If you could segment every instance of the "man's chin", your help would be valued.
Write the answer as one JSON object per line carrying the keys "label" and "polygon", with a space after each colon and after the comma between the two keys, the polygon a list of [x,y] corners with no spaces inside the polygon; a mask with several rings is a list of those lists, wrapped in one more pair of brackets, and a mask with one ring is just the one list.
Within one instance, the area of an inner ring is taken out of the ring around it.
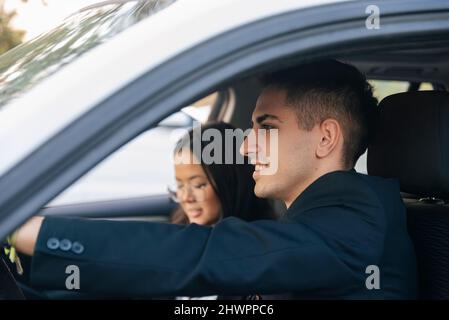
{"label": "man's chin", "polygon": [[257,197],[262,198],[267,198],[270,196],[268,191],[266,187],[260,182],[256,182],[256,184],[254,188],[254,192]]}

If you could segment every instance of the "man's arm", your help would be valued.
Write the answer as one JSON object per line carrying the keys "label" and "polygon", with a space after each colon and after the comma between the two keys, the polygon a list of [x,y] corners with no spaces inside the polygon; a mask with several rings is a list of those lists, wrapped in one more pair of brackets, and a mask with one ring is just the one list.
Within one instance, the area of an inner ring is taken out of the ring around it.
{"label": "man's arm", "polygon": [[[379,261],[382,249],[381,231],[372,230],[373,225],[357,217],[359,214],[337,207],[321,207],[318,212],[321,222],[315,226],[302,219],[295,220],[245,222],[236,218],[225,219],[213,228],[194,224],[186,226],[159,223],[100,221],[60,218],[46,218],[42,224],[33,258],[31,280],[34,285],[55,289],[64,289],[67,277],[66,268],[72,264],[80,269],[80,290],[114,295],[136,297],[151,297],[181,295],[193,296],[214,294],[231,295],[247,294],[257,292],[268,294],[314,290],[325,290],[329,292],[350,286],[364,286],[365,264],[374,264]],[[54,247],[54,238],[60,242],[65,239],[83,246],[81,253]],[[333,234],[321,234],[332,232],[327,228],[326,219],[334,220],[339,216],[346,230],[337,231]],[[315,213],[311,211],[304,215],[310,217]],[[348,239],[339,238],[338,233],[344,235]],[[351,239],[357,229],[357,238]]]}

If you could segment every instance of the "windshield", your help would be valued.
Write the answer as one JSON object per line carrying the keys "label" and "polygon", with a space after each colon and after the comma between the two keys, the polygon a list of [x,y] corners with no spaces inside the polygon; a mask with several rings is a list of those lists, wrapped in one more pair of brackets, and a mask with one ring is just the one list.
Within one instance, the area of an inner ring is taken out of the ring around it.
{"label": "windshield", "polygon": [[175,0],[147,0],[145,1],[108,1],[86,8],[64,20],[62,24],[50,31],[7,52],[0,57],[0,110],[11,100],[18,97],[38,83],[66,65],[73,61],[84,53],[109,39],[132,25],[172,4]]}

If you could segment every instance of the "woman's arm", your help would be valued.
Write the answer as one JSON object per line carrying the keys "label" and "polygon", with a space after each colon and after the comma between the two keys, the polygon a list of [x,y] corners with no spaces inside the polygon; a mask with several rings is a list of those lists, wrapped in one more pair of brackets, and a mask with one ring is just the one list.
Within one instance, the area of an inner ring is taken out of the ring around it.
{"label": "woman's arm", "polygon": [[13,244],[18,252],[28,255],[33,255],[37,239],[44,217],[37,216],[30,219],[15,232],[13,238]]}

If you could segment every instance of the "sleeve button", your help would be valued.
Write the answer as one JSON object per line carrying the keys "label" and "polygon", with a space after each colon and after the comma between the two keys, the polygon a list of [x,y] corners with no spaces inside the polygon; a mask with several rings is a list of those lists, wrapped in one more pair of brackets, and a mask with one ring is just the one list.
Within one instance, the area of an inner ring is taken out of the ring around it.
{"label": "sleeve button", "polygon": [[69,251],[72,247],[72,243],[71,241],[67,239],[62,239],[64,240],[61,240],[59,244],[59,248],[63,251]]}
{"label": "sleeve button", "polygon": [[77,242],[73,242],[72,247],[72,252],[76,253],[74,254],[79,254],[83,253],[84,249],[84,247],[81,243]]}
{"label": "sleeve button", "polygon": [[47,242],[47,248],[51,250],[55,250],[59,248],[60,242],[57,238],[49,238]]}

